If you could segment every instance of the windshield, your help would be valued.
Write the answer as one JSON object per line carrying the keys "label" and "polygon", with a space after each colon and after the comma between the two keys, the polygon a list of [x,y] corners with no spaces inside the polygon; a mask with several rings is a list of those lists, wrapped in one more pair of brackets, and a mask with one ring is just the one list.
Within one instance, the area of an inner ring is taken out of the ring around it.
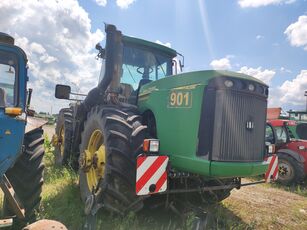
{"label": "windshield", "polygon": [[123,65],[121,83],[125,83],[131,85],[135,91],[138,88],[140,80],[145,78],[148,82],[153,81],[163,78],[167,76],[172,75],[172,57],[164,55],[160,52],[139,47],[135,46],[125,46],[123,53]]}
{"label": "windshield", "polygon": [[15,89],[17,62],[17,58],[14,54],[3,51],[0,51],[0,107],[7,107],[14,106],[16,103],[16,96]]}
{"label": "windshield", "polygon": [[275,127],[276,134],[277,138],[277,141],[280,143],[286,143],[287,141],[287,132],[285,128],[286,127]]}

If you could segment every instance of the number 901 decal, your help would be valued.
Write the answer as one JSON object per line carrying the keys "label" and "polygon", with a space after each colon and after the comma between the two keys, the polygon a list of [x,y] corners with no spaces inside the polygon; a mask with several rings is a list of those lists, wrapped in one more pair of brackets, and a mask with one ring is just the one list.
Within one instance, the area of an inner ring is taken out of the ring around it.
{"label": "number 901 decal", "polygon": [[191,108],[192,106],[192,92],[190,91],[171,91],[169,95],[169,98],[168,107],[183,108]]}

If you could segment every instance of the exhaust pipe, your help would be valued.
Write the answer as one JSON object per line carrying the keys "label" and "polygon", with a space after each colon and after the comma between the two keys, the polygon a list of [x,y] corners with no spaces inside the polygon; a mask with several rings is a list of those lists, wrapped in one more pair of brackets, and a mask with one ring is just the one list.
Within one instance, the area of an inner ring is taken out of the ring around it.
{"label": "exhaust pipe", "polygon": [[106,70],[103,78],[96,88],[92,89],[88,94],[83,103],[84,103],[87,111],[92,107],[99,104],[104,104],[105,100],[106,93],[110,94],[111,98],[113,98],[117,96],[119,92],[119,88],[121,75],[122,71],[122,60],[123,52],[122,35],[121,31],[118,31],[114,25],[107,24],[105,27],[106,37],[106,52],[105,56],[106,58],[106,62],[105,66]]}

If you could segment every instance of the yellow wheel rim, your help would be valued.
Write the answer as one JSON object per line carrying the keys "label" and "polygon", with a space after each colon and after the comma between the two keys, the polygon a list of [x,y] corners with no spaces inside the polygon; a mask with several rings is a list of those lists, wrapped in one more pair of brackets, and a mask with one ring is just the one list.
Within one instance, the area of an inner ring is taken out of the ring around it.
{"label": "yellow wheel rim", "polygon": [[90,139],[89,140],[87,149],[85,151],[85,156],[86,163],[89,167],[86,173],[87,182],[89,190],[91,191],[97,187],[99,180],[103,178],[104,174],[106,157],[103,133],[100,130],[96,129],[91,135]]}
{"label": "yellow wheel rim", "polygon": [[62,126],[59,133],[60,142],[59,140],[60,149],[60,153],[63,158],[64,154],[64,150],[65,138],[65,133],[64,126]]}

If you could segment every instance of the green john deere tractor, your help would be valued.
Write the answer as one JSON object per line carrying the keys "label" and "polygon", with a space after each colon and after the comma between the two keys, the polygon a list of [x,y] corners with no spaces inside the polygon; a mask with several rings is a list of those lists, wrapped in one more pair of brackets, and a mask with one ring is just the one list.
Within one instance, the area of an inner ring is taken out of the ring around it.
{"label": "green john deere tractor", "polygon": [[[143,206],[144,200],[156,193],[173,194],[184,193],[186,198],[199,202],[216,202],[224,199],[230,195],[230,189],[242,187],[241,177],[260,175],[266,172],[268,165],[264,160],[266,156],[265,141],[266,112],[268,92],[268,87],[262,82],[248,75],[226,71],[201,71],[176,74],[182,66],[183,57],[173,49],[137,38],[125,36],[112,25],[106,25],[106,44],[104,49],[98,44],[99,57],[102,61],[102,68],[98,85],[90,91],[82,101],[78,100],[69,107],[61,110],[58,119],[54,140],[58,164],[65,164],[69,163],[79,171],[81,197],[85,203],[87,213],[94,213],[101,207],[122,214],[128,211],[139,211]],[[71,87],[64,85],[57,85],[55,95],[59,99],[72,99]]]}

